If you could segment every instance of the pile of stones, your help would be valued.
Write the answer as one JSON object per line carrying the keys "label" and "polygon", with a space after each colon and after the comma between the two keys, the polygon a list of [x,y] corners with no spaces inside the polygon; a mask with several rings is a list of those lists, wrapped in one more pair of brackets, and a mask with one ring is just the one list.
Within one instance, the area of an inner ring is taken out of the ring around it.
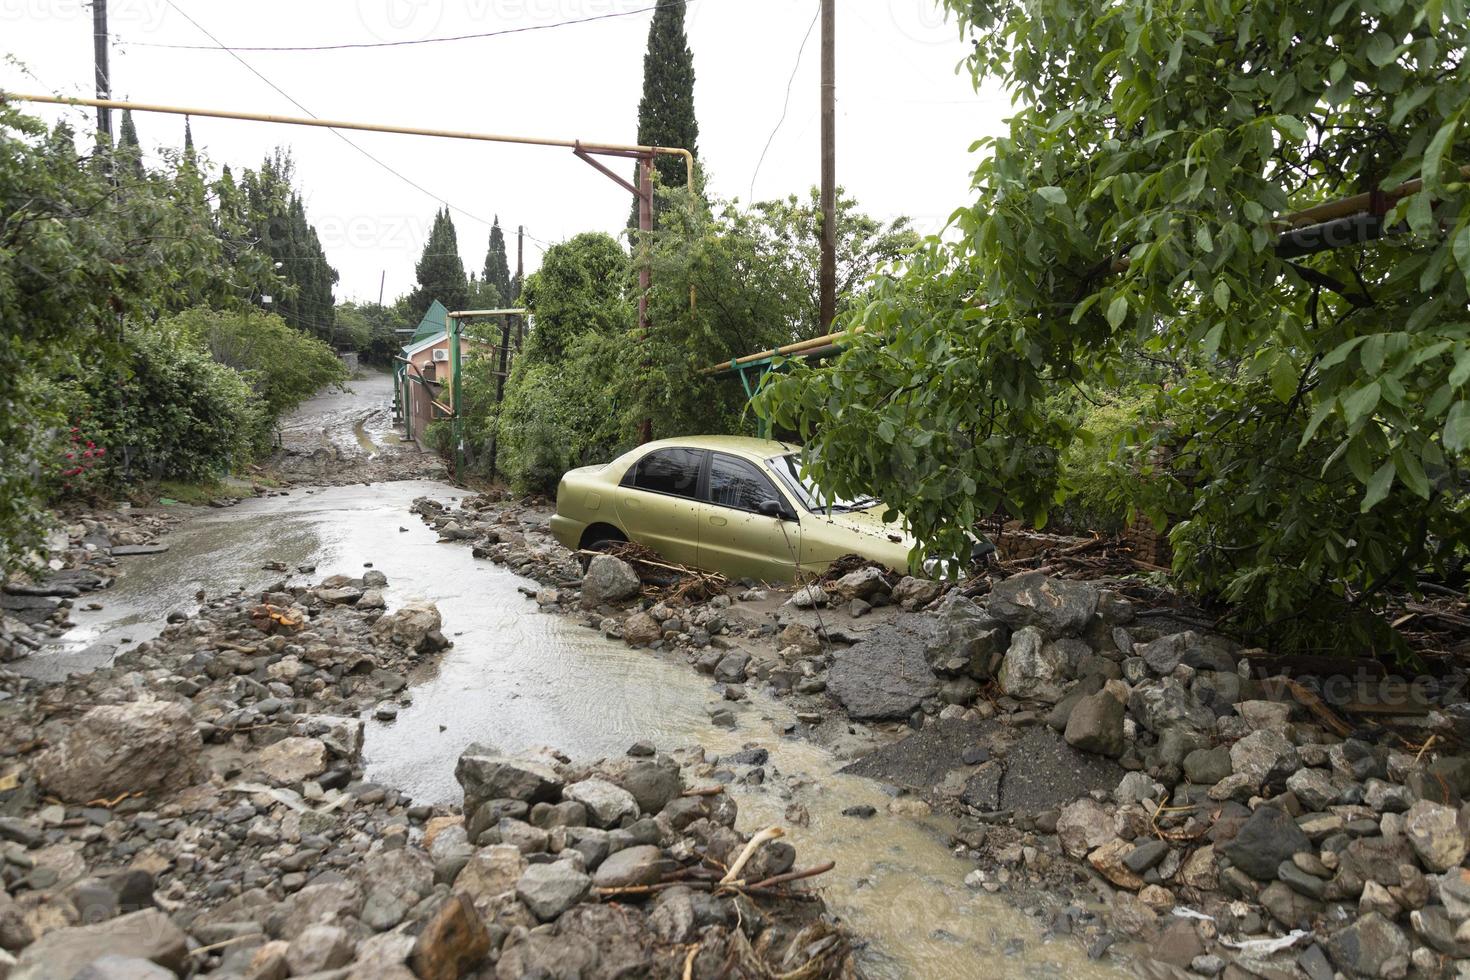
{"label": "pile of stones", "polygon": [[386,611],[380,572],[215,599],[101,670],[51,684],[0,671],[0,883],[0,977],[108,980],[203,975],[250,978],[613,976],[727,976],[733,963],[818,977],[839,975],[851,954],[848,939],[826,918],[821,902],[773,879],[793,870],[795,850],[774,837],[755,846],[734,886],[720,888],[718,878],[745,848],[732,800],[717,791],[686,792],[715,768],[697,752],[663,756],[642,742],[625,757],[580,767],[548,749],[515,758],[473,745],[457,761],[464,805],[426,805],[366,779],[361,755],[365,717],[408,699],[407,675],[446,648],[436,608],[417,601]]}

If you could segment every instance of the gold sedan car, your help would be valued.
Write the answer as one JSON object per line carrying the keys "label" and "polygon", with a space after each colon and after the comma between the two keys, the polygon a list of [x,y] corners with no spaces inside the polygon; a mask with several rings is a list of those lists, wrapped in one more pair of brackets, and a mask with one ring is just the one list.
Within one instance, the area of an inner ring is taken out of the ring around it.
{"label": "gold sedan car", "polygon": [[698,436],[650,442],[604,465],[570,470],[560,481],[551,531],[569,549],[597,550],[628,540],[649,547],[672,562],[719,572],[729,577],[784,582],[821,570],[841,555],[856,553],[898,571],[906,571],[914,540],[897,524],[883,522],[884,505],[869,497],[852,501],[826,500],[799,474],[797,447],[778,442],[731,436]]}

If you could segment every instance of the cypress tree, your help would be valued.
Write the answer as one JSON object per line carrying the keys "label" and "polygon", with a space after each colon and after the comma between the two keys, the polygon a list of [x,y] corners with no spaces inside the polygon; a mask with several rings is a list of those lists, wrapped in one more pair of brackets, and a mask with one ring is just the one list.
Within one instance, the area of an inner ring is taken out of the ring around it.
{"label": "cypress tree", "polygon": [[[659,0],[651,22],[644,62],[644,87],[639,106],[637,139],[639,144],[687,148],[697,156],[698,127],[694,105],[694,72],[692,56],[684,29],[685,7],[683,0]],[[686,181],[686,165],[681,157],[660,154],[655,159],[658,183],[665,187],[683,187]],[[638,228],[638,208],[635,200],[628,227]]]}
{"label": "cypress tree", "polygon": [[416,269],[417,286],[409,296],[410,315],[414,322],[420,319],[436,298],[450,311],[466,308],[469,296],[468,280],[458,251],[456,232],[446,206],[436,213],[430,235]]}
{"label": "cypress tree", "polygon": [[482,281],[495,287],[502,302],[509,302],[511,298],[511,284],[505,240],[496,214],[493,221],[489,237],[489,242],[482,275]]}
{"label": "cypress tree", "polygon": [[120,127],[116,153],[119,163],[119,171],[136,180],[141,180],[144,174],[140,142],[130,110],[123,110]]}

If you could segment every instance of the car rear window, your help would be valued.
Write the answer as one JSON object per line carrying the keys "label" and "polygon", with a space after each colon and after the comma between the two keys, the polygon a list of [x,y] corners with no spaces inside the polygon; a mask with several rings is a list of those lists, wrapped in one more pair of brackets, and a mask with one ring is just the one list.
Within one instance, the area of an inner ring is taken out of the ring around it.
{"label": "car rear window", "polygon": [[703,459],[703,451],[690,449],[672,448],[659,450],[646,455],[636,465],[629,485],[647,491],[691,498],[697,497],[699,477]]}
{"label": "car rear window", "polygon": [[712,460],[709,484],[709,499],[713,504],[754,512],[767,500],[779,500],[771,483],[750,463],[732,456],[716,453]]}

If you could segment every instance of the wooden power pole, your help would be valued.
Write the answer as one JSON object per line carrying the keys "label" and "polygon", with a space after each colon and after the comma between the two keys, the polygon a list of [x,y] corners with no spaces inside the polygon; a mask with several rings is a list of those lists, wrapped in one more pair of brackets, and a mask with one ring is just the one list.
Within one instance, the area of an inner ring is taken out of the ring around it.
{"label": "wooden power pole", "polygon": [[[523,250],[524,238],[524,225],[518,225],[517,234],[517,262],[516,281],[518,288],[523,290],[524,282]],[[524,337],[524,316],[516,315],[516,349],[520,350]],[[510,302],[519,304],[521,300],[519,295],[510,298]]]}
{"label": "wooden power pole", "polygon": [[835,162],[835,0],[821,0],[821,97],[820,116],[821,138],[821,171],[820,204],[822,214],[819,280],[819,326],[823,331],[831,329],[835,314],[836,269],[835,264],[836,233]]}
{"label": "wooden power pole", "polygon": [[[107,14],[107,0],[92,0],[93,18],[95,81],[98,100],[110,100],[109,59],[109,40]],[[98,141],[105,140],[110,145],[112,141],[111,108],[99,106],[97,110]]]}

